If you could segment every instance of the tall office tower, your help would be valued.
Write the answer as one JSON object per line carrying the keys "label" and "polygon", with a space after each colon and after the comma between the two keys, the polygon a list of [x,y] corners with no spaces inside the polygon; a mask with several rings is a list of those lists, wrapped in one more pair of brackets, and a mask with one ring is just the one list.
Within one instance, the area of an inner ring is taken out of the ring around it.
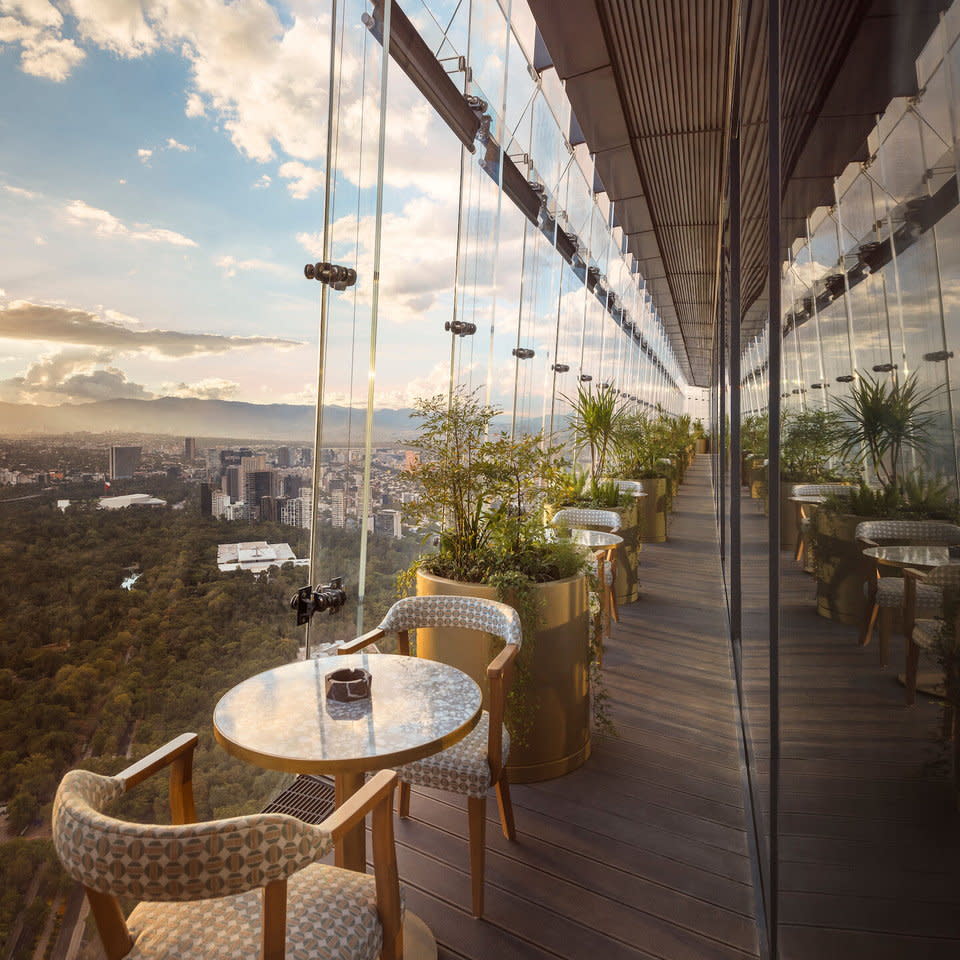
{"label": "tall office tower", "polygon": [[212,516],[212,491],[210,483],[206,482],[201,482],[200,487],[200,510],[201,516]]}
{"label": "tall office tower", "polygon": [[277,466],[282,468],[291,467],[291,449],[287,446],[280,446],[277,451]]}
{"label": "tall office tower", "polygon": [[294,498],[298,496],[301,489],[306,485],[306,481],[302,477],[295,475],[287,475],[282,478],[282,491],[284,496],[288,498]]}
{"label": "tall office tower", "polygon": [[313,452],[312,448],[301,448],[300,453],[300,461],[302,466],[309,467],[313,465]]}
{"label": "tall office tower", "polygon": [[331,496],[332,524],[335,527],[344,528],[346,519],[346,495],[344,489],[340,488],[332,491]]}
{"label": "tall office tower", "polygon": [[382,510],[375,514],[373,528],[375,533],[393,537],[398,539],[402,538],[402,520],[401,513],[396,510]]}
{"label": "tall office tower", "polygon": [[240,448],[239,450],[229,449],[221,450],[219,454],[220,464],[222,468],[232,465],[240,465],[244,457],[250,457],[254,455],[252,450],[248,448]]}
{"label": "tall office tower", "polygon": [[312,519],[312,491],[308,488],[304,488],[304,496],[293,498],[282,501],[280,516],[281,522],[287,525],[307,529],[311,529]]}
{"label": "tall office tower", "polygon": [[286,503],[286,500],[269,495],[261,498],[259,502],[259,519],[262,521],[277,522],[281,517],[283,509]]}
{"label": "tall office tower", "polygon": [[184,460],[189,462],[194,460],[197,454],[196,445],[196,439],[188,437],[184,439]]}
{"label": "tall office tower", "polygon": [[111,446],[109,453],[109,479],[131,478],[139,465],[141,454],[141,446]]}
{"label": "tall office tower", "polygon": [[276,471],[271,469],[244,471],[244,494],[243,498],[251,508],[259,507],[263,498],[275,496],[276,478]]}
{"label": "tall office tower", "polygon": [[263,471],[267,469],[266,455],[260,454],[252,454],[243,456],[240,461],[240,465],[246,473],[257,471]]}
{"label": "tall office tower", "polygon": [[244,474],[242,468],[237,465],[232,465],[227,467],[223,476],[222,487],[224,492],[230,497],[231,501],[241,501],[244,497]]}

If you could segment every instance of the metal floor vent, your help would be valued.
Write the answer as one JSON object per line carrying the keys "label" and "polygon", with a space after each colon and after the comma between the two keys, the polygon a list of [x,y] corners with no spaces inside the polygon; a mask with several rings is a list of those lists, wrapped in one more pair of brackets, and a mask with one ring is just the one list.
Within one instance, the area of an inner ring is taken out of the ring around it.
{"label": "metal floor vent", "polygon": [[294,782],[280,793],[264,808],[263,813],[281,813],[291,815],[309,824],[319,824],[335,810],[335,790],[333,780],[329,778],[315,775],[301,775],[296,778]]}

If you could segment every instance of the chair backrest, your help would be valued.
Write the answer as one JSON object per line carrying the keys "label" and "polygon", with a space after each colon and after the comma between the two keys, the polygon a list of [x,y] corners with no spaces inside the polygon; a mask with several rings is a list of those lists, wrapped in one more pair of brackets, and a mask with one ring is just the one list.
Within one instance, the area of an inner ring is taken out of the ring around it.
{"label": "chair backrest", "polygon": [[620,529],[621,521],[620,515],[614,511],[597,509],[568,507],[559,510],[553,517],[551,522],[553,526],[566,526],[572,528],[587,526],[592,527],[605,527],[610,532],[615,532]]}
{"label": "chair backrest", "polygon": [[820,483],[816,484],[798,484],[793,487],[793,496],[849,496],[853,493],[855,488],[849,485],[834,483]]}
{"label": "chair backrest", "polygon": [[956,599],[960,596],[960,564],[949,563],[936,566],[929,570],[924,577],[924,583],[942,588],[946,597]]}
{"label": "chair backrest", "polygon": [[54,847],[68,875],[94,891],[116,897],[129,897],[145,901],[187,901],[211,899],[248,891],[288,877],[324,856],[333,846],[330,835],[322,829],[281,814],[263,814],[183,825],[152,825],[122,821],[102,812],[125,791],[121,778],[101,776],[88,771],[74,770],[65,775],[54,799],[52,829]]}
{"label": "chair backrest", "polygon": [[869,540],[882,545],[906,544],[921,545],[943,545],[960,544],[960,527],[940,521],[888,520],[872,520],[858,523],[855,534],[857,540]]}
{"label": "chair backrest", "polygon": [[519,615],[515,609],[506,604],[482,598],[453,595],[405,597],[393,604],[377,628],[386,632],[394,632],[436,627],[455,627],[474,630],[498,636],[508,644],[520,645],[522,641],[522,628]]}
{"label": "chair backrest", "polygon": [[645,491],[641,482],[632,480],[615,479],[614,481],[617,487],[618,493],[636,496],[643,495]]}

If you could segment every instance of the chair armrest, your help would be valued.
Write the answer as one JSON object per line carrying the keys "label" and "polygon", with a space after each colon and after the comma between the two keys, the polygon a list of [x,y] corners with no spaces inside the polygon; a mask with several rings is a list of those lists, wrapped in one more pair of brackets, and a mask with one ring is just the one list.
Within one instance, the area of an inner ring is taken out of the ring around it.
{"label": "chair armrest", "polygon": [[487,669],[489,688],[488,760],[491,770],[491,776],[494,783],[498,781],[503,770],[502,729],[508,688],[514,662],[519,653],[519,644],[507,644],[497,657],[490,663]]}
{"label": "chair armrest", "polygon": [[192,786],[192,768],[194,751],[198,742],[198,736],[194,733],[184,733],[123,770],[117,776],[123,783],[124,789],[128,790],[145,780],[164,767],[171,766],[170,776],[169,797],[172,822],[176,824],[194,823],[196,817]]}
{"label": "chair armrest", "polygon": [[378,628],[356,638],[341,645],[337,650],[337,655],[345,655],[355,653],[379,639],[385,637],[385,631]]}
{"label": "chair armrest", "polygon": [[334,841],[340,840],[346,832],[362,824],[367,813],[373,811],[372,841],[378,912],[383,929],[382,960],[401,960],[403,952],[402,916],[393,822],[393,798],[398,779],[395,771],[385,770],[379,772],[317,827],[329,832]]}
{"label": "chair armrest", "polygon": [[506,644],[504,648],[492,662],[488,665],[487,672],[487,677],[490,679],[500,678],[512,664],[519,652],[519,646],[516,644]]}
{"label": "chair armrest", "polygon": [[391,770],[382,770],[368,780],[363,787],[342,804],[328,817],[318,825],[319,829],[329,833],[332,839],[336,842],[363,820],[368,813],[385,800],[390,804],[397,781],[397,774]]}

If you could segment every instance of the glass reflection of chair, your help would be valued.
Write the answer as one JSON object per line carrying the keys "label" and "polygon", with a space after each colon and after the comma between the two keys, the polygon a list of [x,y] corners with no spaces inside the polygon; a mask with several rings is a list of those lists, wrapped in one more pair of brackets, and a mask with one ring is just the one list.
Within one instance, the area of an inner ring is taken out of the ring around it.
{"label": "glass reflection of chair", "polygon": [[[553,517],[550,524],[555,528],[586,529],[602,529],[613,534],[620,529],[621,517],[615,511],[598,509],[569,507],[560,509]],[[618,546],[612,546],[593,551],[596,563],[595,573],[602,589],[601,620],[605,617],[619,623],[619,615],[614,587],[616,576],[617,554]],[[601,634],[610,633],[601,626]]]}
{"label": "glass reflection of chair", "polygon": [[472,887],[472,908],[474,917],[482,917],[484,906],[484,880],[486,800],[491,785],[496,793],[502,830],[506,839],[515,840],[516,835],[506,767],[511,740],[503,721],[513,667],[522,639],[520,617],[512,607],[492,600],[462,596],[407,597],[394,604],[376,629],[341,646],[338,652],[345,655],[355,653],[389,633],[397,633],[399,653],[410,656],[409,630],[444,627],[477,631],[482,637],[491,634],[504,639],[505,647],[486,668],[489,687],[489,712],[485,711],[475,729],[458,743],[433,755],[397,768],[400,783],[399,812],[401,818],[409,817],[410,785],[426,786],[467,796]]}
{"label": "glass reflection of chair", "polygon": [[[806,553],[807,559],[804,565],[804,570],[812,570],[812,563],[813,559],[809,545],[809,538],[812,527],[812,518],[806,515],[803,508],[803,504],[797,502],[797,523],[798,527],[796,551],[794,559],[798,562],[802,562]],[[793,497],[814,497],[849,496],[854,492],[854,488],[849,485],[836,483],[821,483],[817,484],[798,484],[794,486]]]}
{"label": "glass reflection of chair", "polygon": [[[356,960],[400,960],[403,954],[402,911],[393,833],[392,802],[398,776],[393,771],[381,771],[325,821],[315,826],[283,814],[262,814],[196,823],[192,786],[192,762],[197,734],[184,734],[112,777],[81,770],[70,771],[62,780],[53,807],[52,830],[55,849],[68,875],[83,884],[108,960],[117,960],[131,954],[142,960],[188,957],[196,959],[259,955],[265,960],[282,960],[289,942],[291,955]],[[165,767],[170,767],[170,809],[173,825],[149,825],[118,820],[103,811],[124,793]],[[318,863],[341,837],[372,811],[375,877]],[[140,901],[125,919],[118,897]]]}
{"label": "glass reflection of chair", "polygon": [[[875,626],[879,623],[879,654],[881,666],[886,667],[895,613],[904,607],[905,593],[904,580],[899,576],[881,576],[881,561],[875,560],[866,581],[867,602],[859,638],[860,646],[870,643]],[[960,543],[960,527],[945,522],[876,520],[862,522],[856,526],[855,536],[861,550],[869,547],[899,545],[922,546],[947,546]],[[932,583],[917,583],[915,605],[916,610],[925,612],[936,611],[942,603],[942,591]]]}
{"label": "glass reflection of chair", "polygon": [[[938,656],[938,643],[944,630],[955,632],[958,604],[960,600],[960,564],[949,563],[937,566],[926,572],[908,568],[904,570],[904,629],[906,640],[905,673],[905,700],[908,705],[915,703],[920,654],[925,653]],[[918,603],[917,598],[921,587],[933,588],[942,597],[939,607],[933,611],[933,617],[917,618]],[[952,716],[948,705],[945,717],[947,724],[951,724]]]}

